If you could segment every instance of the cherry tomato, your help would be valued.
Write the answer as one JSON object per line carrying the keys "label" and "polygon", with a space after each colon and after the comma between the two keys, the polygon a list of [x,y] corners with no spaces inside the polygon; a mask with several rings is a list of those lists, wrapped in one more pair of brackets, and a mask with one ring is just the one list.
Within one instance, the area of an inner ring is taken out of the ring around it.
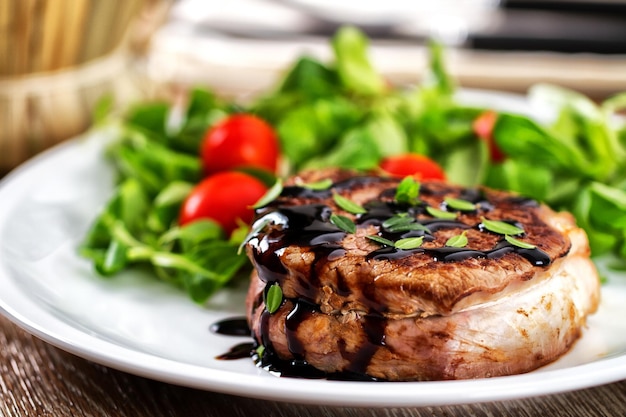
{"label": "cherry tomato", "polygon": [[218,172],[244,167],[249,167],[263,169],[274,173],[277,168],[279,153],[279,144],[277,136],[273,128],[265,121],[253,115],[242,113],[229,116],[219,122],[207,131],[202,141],[200,151],[204,170],[207,175]]}
{"label": "cherry tomato", "polygon": [[382,160],[379,165],[382,170],[391,175],[399,177],[413,176],[419,180],[445,180],[446,176],[441,166],[431,159],[426,156],[412,153],[397,155],[388,157]]}
{"label": "cherry tomato", "polygon": [[496,163],[503,162],[506,157],[505,155],[497,145],[493,136],[493,130],[498,116],[496,112],[489,110],[484,112],[475,119],[472,127],[475,134],[482,140],[486,141],[489,149],[491,160]]}
{"label": "cherry tomato", "polygon": [[238,222],[242,221],[249,224],[252,220],[254,213],[250,206],[257,202],[267,191],[266,185],[253,176],[238,171],[227,171],[212,175],[201,181],[192,191],[183,203],[178,222],[183,225],[198,219],[204,218],[213,220],[220,224],[228,235],[239,226]]}

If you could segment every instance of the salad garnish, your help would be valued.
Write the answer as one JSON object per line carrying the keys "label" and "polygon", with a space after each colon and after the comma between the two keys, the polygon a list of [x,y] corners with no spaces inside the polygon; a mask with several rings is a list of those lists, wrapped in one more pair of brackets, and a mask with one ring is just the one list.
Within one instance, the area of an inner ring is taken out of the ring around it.
{"label": "salad garnish", "polygon": [[[241,172],[262,182],[269,191],[254,207],[263,207],[282,192],[282,178],[301,170],[331,167],[384,172],[382,160],[391,161],[403,172],[405,161],[429,161],[429,168],[419,175],[433,175],[466,187],[484,186],[511,191],[573,214],[588,235],[594,257],[609,253],[626,260],[626,141],[626,125],[620,113],[626,108],[626,92],[597,103],[574,91],[550,85],[536,85],[529,92],[529,101],[546,105],[553,113],[542,119],[457,101],[457,86],[445,67],[445,49],[434,43],[430,45],[430,64],[425,79],[411,87],[395,87],[386,81],[369,58],[367,37],[354,27],[341,27],[331,41],[333,56],[327,63],[305,55],[296,61],[276,87],[244,104],[222,99],[206,88],[192,89],[184,109],[166,102],[143,103],[131,108],[121,120],[106,121],[99,109],[99,124],[115,124],[118,134],[106,153],[119,180],[112,196],[94,221],[81,246],[81,252],[102,276],[111,276],[130,268],[146,268],[157,277],[185,290],[194,301],[201,303],[238,276],[247,276],[250,266],[240,247],[250,232],[250,224],[241,220],[228,230],[218,219],[208,217],[184,224],[180,222],[181,207],[202,181],[214,173],[208,165],[215,155],[206,140],[220,129],[240,123],[254,123],[266,146],[274,141],[279,152],[269,160],[260,157],[264,149],[256,148],[257,157],[220,167],[220,172]],[[419,180],[409,176],[397,187],[396,202],[412,206],[419,204]],[[528,244],[514,237],[524,232],[484,218],[485,229],[502,234],[508,242],[521,248]],[[462,212],[470,209],[471,202],[445,201],[446,208]],[[413,223],[399,219],[388,227],[411,228]],[[430,215],[454,215],[458,213],[428,208]],[[355,215],[355,208],[335,200],[341,208]],[[368,237],[384,245],[395,243],[372,236]],[[462,235],[449,243],[453,246],[463,244]],[[328,187],[327,182],[310,187]],[[228,203],[235,204],[238,198],[229,198]],[[410,154],[422,157],[398,158]],[[243,208],[252,210],[250,202]]]}

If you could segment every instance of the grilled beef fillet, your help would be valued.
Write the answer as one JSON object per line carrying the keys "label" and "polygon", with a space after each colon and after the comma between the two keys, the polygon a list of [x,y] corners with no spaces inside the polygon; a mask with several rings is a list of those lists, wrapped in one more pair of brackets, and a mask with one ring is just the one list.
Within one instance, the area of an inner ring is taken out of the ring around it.
{"label": "grilled beef fillet", "polygon": [[[410,204],[397,202],[398,179],[375,176],[356,176],[350,172],[336,170],[305,174],[290,180],[277,200],[258,211],[253,234],[245,246],[255,268],[247,298],[248,320],[256,341],[265,348],[264,364],[272,366],[272,362],[305,364],[330,375],[349,374],[384,380],[431,380],[476,378],[524,373],[551,362],[567,351],[580,335],[587,316],[596,310],[599,298],[599,279],[590,257],[587,237],[568,213],[556,213],[544,205],[512,194],[481,188],[471,189],[440,182],[421,182],[418,199]],[[284,296],[280,308],[270,313],[264,302],[268,287],[278,283]],[[336,203],[337,194],[364,208],[364,213],[352,214]],[[325,190],[313,190],[302,185],[322,178],[330,178],[334,184]],[[347,217],[356,225],[355,232],[345,231],[333,214]],[[407,249],[398,248],[391,242],[417,237]],[[519,228],[515,236],[497,227],[503,223]]]}

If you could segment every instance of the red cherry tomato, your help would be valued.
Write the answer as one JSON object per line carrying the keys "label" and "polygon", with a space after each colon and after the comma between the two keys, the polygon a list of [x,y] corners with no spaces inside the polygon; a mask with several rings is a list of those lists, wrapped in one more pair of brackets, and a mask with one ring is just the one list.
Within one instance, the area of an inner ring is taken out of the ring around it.
{"label": "red cherry tomato", "polygon": [[229,116],[219,122],[207,131],[201,145],[200,151],[204,170],[207,175],[218,172],[244,167],[260,168],[275,173],[279,156],[279,144],[277,136],[273,128],[265,121],[253,115],[241,113]]}
{"label": "red cherry tomato", "polygon": [[409,154],[396,155],[388,157],[382,160],[379,165],[382,170],[391,175],[399,177],[413,176],[419,180],[445,180],[446,176],[441,166],[431,159],[423,155],[409,153]]}
{"label": "red cherry tomato", "polygon": [[503,162],[506,157],[495,142],[493,135],[493,130],[498,116],[496,112],[489,110],[484,112],[475,119],[472,127],[475,134],[482,140],[486,141],[489,149],[491,160],[496,163]]}
{"label": "red cherry tomato", "polygon": [[183,203],[178,222],[183,225],[198,219],[204,218],[213,220],[220,224],[228,235],[239,226],[238,222],[242,221],[249,224],[252,220],[254,213],[250,206],[257,202],[267,191],[267,187],[258,179],[242,172],[232,171],[218,173],[208,177],[197,185]]}

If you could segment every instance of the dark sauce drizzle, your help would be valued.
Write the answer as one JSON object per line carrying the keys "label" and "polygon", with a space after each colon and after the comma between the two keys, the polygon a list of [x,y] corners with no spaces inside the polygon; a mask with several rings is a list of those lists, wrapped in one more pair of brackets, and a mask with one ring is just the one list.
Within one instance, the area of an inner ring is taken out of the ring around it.
{"label": "dark sauce drizzle", "polygon": [[322,204],[311,204],[307,205],[288,207],[281,207],[274,209],[265,215],[260,221],[267,217],[271,218],[272,224],[270,231],[250,239],[249,243],[252,248],[258,273],[260,279],[267,283],[281,282],[287,271],[280,260],[280,249],[292,245],[302,245],[311,247],[316,256],[310,275],[301,279],[302,288],[311,288],[311,293],[302,296],[311,300],[317,287],[317,279],[316,268],[322,267],[321,262],[325,260],[334,259],[346,253],[339,243],[347,234],[330,222],[331,208]]}
{"label": "dark sauce drizzle", "polygon": [[551,261],[549,255],[537,248],[531,249],[526,249],[513,245],[503,239],[492,250],[476,250],[464,248],[446,247],[425,249],[427,248],[419,248],[407,250],[403,250],[392,247],[384,247],[368,254],[367,259],[380,260],[392,260],[401,259],[414,254],[427,254],[437,261],[448,262],[457,262],[472,258],[477,258],[496,259],[500,258],[508,253],[517,253],[535,266],[545,266],[549,265]]}
{"label": "dark sauce drizzle", "polygon": [[[249,240],[259,277],[266,283],[266,289],[277,281],[279,285],[287,272],[280,259],[281,249],[294,244],[309,247],[315,255],[310,275],[302,278],[300,284],[305,290],[300,298],[291,300],[294,306],[287,316],[285,322],[285,332],[289,350],[294,358],[290,360],[281,359],[275,352],[269,339],[269,327],[271,315],[266,309],[261,316],[259,336],[265,352],[260,356],[257,352],[258,342],[242,343],[217,358],[226,359],[253,357],[258,366],[278,375],[289,377],[379,381],[366,374],[368,364],[379,347],[385,345],[385,330],[387,319],[379,315],[369,314],[363,317],[363,329],[366,335],[366,342],[356,352],[347,352],[343,339],[338,341],[341,355],[350,362],[345,372],[329,373],[316,369],[305,361],[306,348],[297,336],[299,325],[315,314],[321,314],[318,307],[312,303],[318,284],[317,271],[327,262],[345,255],[345,251],[340,244],[346,233],[328,221],[332,213],[330,206],[314,203],[295,206],[271,206],[258,212],[260,222],[267,221],[268,226]],[[387,189],[379,196],[389,201],[373,201],[365,205],[367,212],[356,219],[358,225],[379,225],[379,235],[393,241],[401,238],[423,236],[425,241],[432,241],[436,232],[443,229],[456,228],[467,229],[472,227],[459,221],[430,218],[419,221],[424,228],[395,232],[383,228],[384,221],[399,213],[406,213],[413,218],[426,213],[426,205],[422,203],[413,206],[401,205],[388,198],[396,193],[394,189]],[[409,249],[405,250],[384,246],[367,255],[367,260],[384,260],[399,259],[416,254],[425,254],[440,262],[457,262],[472,258],[496,259],[513,252],[523,257],[535,266],[547,266],[552,262],[546,253],[537,248],[525,249],[501,239],[494,248],[487,250],[449,247]],[[356,177],[333,184],[328,190],[314,190],[298,186],[284,187],[281,197],[327,200],[332,194],[332,190],[338,191],[387,180],[377,177]],[[244,317],[219,322],[211,326],[211,331],[218,334],[253,337]],[[458,198],[474,203],[477,207],[473,213],[492,211],[494,207],[481,190],[464,188]],[[509,202],[528,207],[535,207],[539,204],[531,199],[511,197]],[[439,191],[421,185],[420,195],[445,195],[447,190]],[[339,292],[348,292],[348,288],[338,288]],[[485,231],[480,224],[473,227]],[[341,287],[341,276],[338,282]]]}
{"label": "dark sauce drizzle", "polygon": [[[252,334],[245,317],[235,317],[221,320],[211,325],[209,329],[212,333],[226,336],[251,337]],[[249,358],[255,350],[255,342],[246,342],[235,345],[228,351],[217,356],[216,359],[225,360],[232,360],[245,358]]]}
{"label": "dark sauce drizzle", "polygon": [[[264,340],[264,353],[260,356],[257,350],[259,344],[255,341],[236,344],[228,351],[215,358],[221,360],[232,360],[248,358],[252,358],[257,366],[273,374],[283,377],[353,381],[382,381],[382,379],[369,376],[365,372],[368,362],[376,347],[376,341],[381,343],[384,339],[384,332],[383,319],[373,322],[372,326],[367,326],[369,330],[368,337],[370,342],[361,350],[354,355],[351,369],[340,372],[326,372],[313,367],[303,358],[304,348],[298,340],[292,335],[289,348],[293,349],[294,359],[286,360],[279,357],[272,348],[270,340]],[[215,323],[209,328],[213,333],[230,336],[250,336],[251,332],[244,317],[239,318],[227,319]],[[302,321],[311,315],[319,312],[316,306],[301,300],[294,300],[295,307],[287,318],[286,325],[289,331],[295,332]],[[267,325],[270,314],[265,310],[262,321]]]}

